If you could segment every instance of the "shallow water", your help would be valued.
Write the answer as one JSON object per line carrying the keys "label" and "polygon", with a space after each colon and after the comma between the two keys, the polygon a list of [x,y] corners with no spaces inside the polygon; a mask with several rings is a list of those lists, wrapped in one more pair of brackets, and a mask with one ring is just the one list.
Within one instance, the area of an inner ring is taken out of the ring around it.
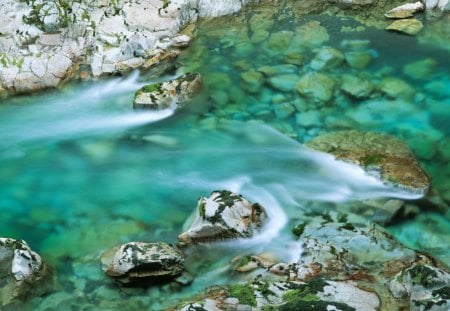
{"label": "shallow water", "polygon": [[[433,179],[435,187],[444,194],[449,192],[450,176],[448,144],[450,92],[449,52],[419,44],[415,38],[368,28],[361,31],[341,32],[341,26],[357,27],[357,23],[351,20],[327,16],[310,16],[294,21],[291,17],[271,16],[276,21],[266,29],[271,35],[316,21],[328,34],[328,40],[320,43],[347,52],[343,40],[366,39],[370,41],[366,49],[374,59],[364,69],[352,69],[347,64],[321,71],[337,81],[332,101],[323,102],[301,95],[289,85],[284,90],[270,85],[268,76],[256,85],[246,85],[242,80],[242,73],[256,70],[262,66],[291,65],[287,73],[299,77],[312,70],[309,65],[317,47],[287,40],[271,45],[266,40],[256,43],[250,41],[255,29],[248,28],[251,13],[239,15],[203,25],[194,44],[180,60],[181,71],[198,70],[205,76],[205,92],[200,98],[181,111],[133,112],[130,106],[134,93],[142,84],[135,74],[127,78],[87,84],[73,84],[60,91],[9,99],[0,106],[0,214],[0,236],[24,239],[55,267],[59,283],[53,294],[30,301],[29,308],[35,310],[50,310],[69,307],[75,310],[158,310],[182,297],[188,297],[213,284],[226,284],[246,277],[226,270],[232,257],[244,253],[256,253],[269,250],[278,254],[281,260],[295,261],[300,251],[289,230],[309,210],[306,202],[333,203],[383,197],[414,199],[412,195],[382,185],[356,167],[335,161],[329,156],[307,150],[302,143],[323,132],[349,128],[381,131],[397,135],[408,143]],[[266,207],[271,220],[262,233],[251,240],[217,244],[188,250],[187,269],[196,279],[190,286],[182,287],[173,284],[145,289],[119,288],[99,270],[99,257],[102,252],[119,243],[134,240],[175,242],[186,220],[194,209],[199,196],[205,196],[217,189],[233,190]],[[390,230],[409,246],[431,252],[449,264],[449,218],[442,214],[422,212],[419,218],[397,223]],[[376,84],[386,76],[400,77],[415,90],[410,98],[391,98],[377,90],[367,98],[354,99],[339,89],[340,79],[345,74],[362,76]],[[402,72],[405,65],[431,56],[437,63],[427,76],[416,79]],[[285,56],[295,42],[299,55]],[[403,54],[406,43],[414,53]]]}

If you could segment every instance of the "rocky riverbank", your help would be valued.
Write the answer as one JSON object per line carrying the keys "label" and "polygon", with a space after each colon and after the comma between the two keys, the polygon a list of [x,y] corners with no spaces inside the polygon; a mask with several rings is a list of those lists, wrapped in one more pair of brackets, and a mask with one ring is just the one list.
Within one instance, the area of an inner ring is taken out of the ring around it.
{"label": "rocky riverbank", "polygon": [[[170,1],[155,0],[143,2],[133,1],[81,1],[59,0],[50,1],[32,0],[27,1],[9,0],[0,4],[0,14],[4,17],[0,23],[0,93],[16,94],[25,93],[56,87],[74,79],[87,79],[120,74],[124,75],[135,69],[147,70],[168,62],[172,62],[195,35],[197,21],[201,18],[209,18],[234,13],[253,3],[258,2],[253,0],[211,1],[174,0]],[[279,5],[299,15],[328,11],[333,14],[355,14],[360,21],[385,27],[388,23],[382,15],[405,1],[331,1],[318,1],[287,2],[280,1]],[[450,6],[446,0],[425,1],[425,8],[430,14],[449,10]],[[390,27],[394,29],[404,29],[411,26],[410,22],[406,21],[410,26],[400,25]],[[264,32],[257,32],[254,39],[263,38]]]}

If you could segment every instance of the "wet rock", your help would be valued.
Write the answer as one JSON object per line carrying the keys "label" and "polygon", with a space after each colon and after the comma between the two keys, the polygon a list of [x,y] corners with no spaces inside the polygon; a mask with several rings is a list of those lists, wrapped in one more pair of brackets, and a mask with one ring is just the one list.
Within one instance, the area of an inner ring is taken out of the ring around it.
{"label": "wet rock", "polygon": [[351,67],[357,69],[363,69],[367,67],[372,61],[373,57],[373,53],[369,50],[361,50],[357,51],[353,51],[347,52],[345,54],[345,60],[349,65]]}
{"label": "wet rock", "polygon": [[317,70],[337,68],[342,64],[344,60],[344,56],[342,52],[336,49],[329,47],[322,47],[317,53],[313,59],[310,65],[312,69]]}
{"label": "wet rock", "polygon": [[259,91],[264,81],[264,77],[263,77],[262,73],[261,73],[257,71],[248,71],[241,74],[241,78],[244,83],[243,82],[243,87],[250,92],[255,93]]}
{"label": "wet rock", "polygon": [[257,69],[265,75],[270,77],[272,76],[279,75],[283,75],[294,74],[298,72],[298,70],[296,66],[289,64],[285,64],[287,65],[266,66],[262,66]]}
{"label": "wet rock", "polygon": [[313,73],[308,73],[302,76],[296,86],[296,90],[302,95],[315,101],[316,102],[327,102],[333,97],[334,89],[336,84],[333,78],[327,75],[321,73],[311,72]]}
{"label": "wet rock", "polygon": [[450,9],[450,1],[448,0],[424,0],[425,4],[427,10],[449,11]]}
{"label": "wet rock", "polygon": [[264,223],[267,217],[264,208],[257,203],[253,204],[244,198],[242,196],[226,190],[220,191],[213,191],[209,198],[203,197],[199,199],[195,213],[195,218],[189,229],[178,237],[181,242],[187,244],[220,240],[234,238],[247,238],[252,236]]}
{"label": "wet rock", "polygon": [[416,19],[412,18],[408,19],[404,19],[396,20],[385,28],[388,30],[391,30],[403,33],[410,35],[415,35],[419,33],[422,30],[423,26],[422,22]]}
{"label": "wet rock", "polygon": [[390,98],[396,99],[397,98],[411,99],[414,96],[415,92],[414,88],[404,81],[398,78],[394,77],[386,77],[380,81],[378,86],[379,90],[385,94]]}
{"label": "wet rock", "polygon": [[287,50],[291,43],[291,41],[294,35],[294,32],[290,31],[278,31],[280,32],[273,33],[270,37],[267,42],[267,48],[273,53],[280,54],[278,53],[283,53]]}
{"label": "wet rock", "polygon": [[322,123],[322,115],[320,111],[314,110],[309,110],[307,111],[301,112],[296,114],[296,123],[299,127],[303,127],[320,126]]}
{"label": "wet rock", "polygon": [[52,275],[51,271],[47,265],[36,252],[32,251],[26,242],[22,240],[17,240],[9,238],[0,238],[0,277],[1,281],[0,286],[0,308],[15,304],[29,297],[41,295],[47,293],[50,289],[52,279]]}
{"label": "wet rock", "polygon": [[143,242],[130,242],[113,248],[104,253],[101,258],[102,269],[108,275],[112,277],[122,284],[131,285],[147,285],[169,281],[181,274],[184,268],[184,259],[180,251],[176,248],[164,242],[149,243]]}
{"label": "wet rock", "polygon": [[282,75],[278,75],[271,77],[268,81],[270,85],[276,89],[277,89],[284,92],[289,92],[294,90],[295,86],[299,79],[299,76],[295,74],[286,74]]}
{"label": "wet rock", "polygon": [[170,108],[177,108],[182,107],[198,93],[202,86],[202,80],[200,74],[194,73],[189,73],[170,81],[147,85],[137,91],[134,99],[133,106],[134,109],[145,109],[160,110]]}
{"label": "wet rock", "polygon": [[424,10],[424,6],[422,2],[418,1],[414,3],[407,3],[394,8],[389,11],[385,14],[386,17],[396,19],[401,19],[413,17],[414,13]]}
{"label": "wet rock", "polygon": [[[324,43],[328,41],[330,37],[325,27],[324,27],[317,21],[311,21],[296,28],[295,32],[296,36],[295,36],[293,44],[295,45],[296,43],[301,47],[311,48],[320,47]],[[299,42],[295,42],[296,38]]]}
{"label": "wet rock", "polygon": [[235,270],[239,272],[247,272],[252,271],[256,269],[262,268],[267,269],[277,263],[275,255],[270,253],[263,253],[263,254],[247,256],[241,256],[232,260],[232,264],[235,265]]}
{"label": "wet rock", "polygon": [[430,58],[426,58],[426,59],[419,60],[405,65],[403,68],[403,73],[409,77],[413,79],[420,80],[429,78],[432,73],[433,73],[437,66],[437,63],[434,59]]}
{"label": "wet rock", "polygon": [[398,273],[391,281],[389,284],[389,288],[393,296],[398,299],[409,299],[410,303],[410,310],[450,310],[450,274],[443,270],[429,265],[416,265]]}
{"label": "wet rock", "polygon": [[430,186],[430,180],[410,151],[405,143],[394,137],[389,135],[371,132],[349,131],[341,131],[322,135],[308,142],[306,145],[314,149],[332,154],[338,159],[357,164],[369,172],[380,178],[383,183],[395,186],[404,189],[413,193],[426,194]]}
{"label": "wet rock", "polygon": [[342,78],[342,82],[341,87],[342,91],[343,91],[351,96],[359,99],[363,98],[367,98],[371,95],[374,90],[374,86],[370,80],[354,75],[345,74]]}

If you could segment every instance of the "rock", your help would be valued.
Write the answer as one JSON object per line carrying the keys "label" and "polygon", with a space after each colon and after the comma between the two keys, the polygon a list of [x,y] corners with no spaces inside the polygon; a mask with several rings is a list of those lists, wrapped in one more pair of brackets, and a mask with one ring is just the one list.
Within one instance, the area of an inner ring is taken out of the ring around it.
{"label": "rock", "polygon": [[299,76],[295,74],[286,74],[282,75],[277,75],[269,78],[268,81],[270,85],[276,89],[277,89],[284,92],[289,92],[294,90],[295,86],[299,79]]}
{"label": "rock", "polygon": [[427,10],[449,11],[450,9],[450,1],[448,0],[424,0],[425,4]]}
{"label": "rock", "polygon": [[292,104],[288,103],[277,103],[275,104],[274,105],[274,110],[276,117],[280,119],[284,119],[289,117],[294,114],[294,113],[296,110],[294,106]]}
{"label": "rock", "polygon": [[412,98],[415,94],[414,88],[404,81],[398,78],[394,77],[386,77],[381,80],[378,86],[379,90],[385,94],[390,98],[396,99],[397,98],[403,98],[408,100]]}
{"label": "rock", "polygon": [[410,310],[450,310],[450,274],[443,270],[429,265],[415,265],[400,272],[393,278],[389,284],[389,288],[393,296],[398,299],[409,299],[410,303]]}
{"label": "rock", "polygon": [[407,3],[394,8],[389,11],[385,14],[384,14],[387,18],[400,19],[408,18],[413,17],[413,14],[420,11],[424,10],[424,6],[422,2],[418,1],[414,3]]}
{"label": "rock", "polygon": [[[322,44],[328,41],[330,37],[325,27],[324,27],[317,21],[311,21],[296,28],[295,33],[296,35],[293,44],[297,43],[300,47],[313,48],[322,46]],[[299,40],[299,42],[295,42],[295,40]]]}
{"label": "rock", "polygon": [[374,90],[374,86],[370,80],[353,75],[345,74],[342,78],[342,82],[341,87],[342,91],[353,97],[358,99],[371,97],[370,96]]}
{"label": "rock", "polygon": [[340,66],[344,61],[344,57],[343,53],[336,49],[329,47],[322,47],[317,53],[313,59],[310,64],[311,68],[315,70],[330,69],[336,68]]}
{"label": "rock", "polygon": [[446,101],[450,96],[450,79],[446,77],[444,77],[440,79],[433,79],[433,80],[426,83],[424,87],[424,90],[428,93],[435,97],[436,99],[440,99],[447,103]]}
{"label": "rock", "polygon": [[181,274],[184,269],[184,259],[180,251],[176,248],[164,242],[149,243],[143,242],[130,242],[113,248],[104,253],[101,258],[102,270],[119,282],[128,285],[147,285],[169,281]]}
{"label": "rock", "polygon": [[291,43],[292,39],[294,36],[294,32],[290,31],[280,31],[278,32],[272,33],[267,41],[267,47],[271,52],[275,54],[279,54],[283,53],[287,50]]}
{"label": "rock", "polygon": [[429,78],[432,73],[433,73],[437,66],[437,62],[434,59],[430,58],[426,58],[421,60],[420,60],[407,64],[403,67],[403,73],[409,77],[413,79],[420,80]]}
{"label": "rock", "polygon": [[305,127],[318,126],[322,125],[322,115],[320,111],[314,110],[309,110],[307,111],[301,112],[296,114],[296,124],[300,127]]}
{"label": "rock", "polygon": [[147,85],[137,91],[134,99],[133,106],[134,109],[145,109],[160,110],[170,108],[177,108],[182,107],[196,95],[200,90],[202,86],[202,80],[200,74],[194,73],[190,73],[169,81]]}
{"label": "rock", "polygon": [[243,84],[244,89],[252,93],[255,93],[259,91],[264,81],[264,77],[263,77],[262,73],[261,73],[257,71],[247,71],[241,74],[241,78],[244,83]]}
{"label": "rock", "polygon": [[296,89],[300,94],[313,100],[316,102],[328,102],[332,97],[334,93],[334,89],[336,84],[333,78],[321,73],[311,72],[313,73],[308,73],[302,76],[296,86]]}
{"label": "rock", "polygon": [[189,244],[235,238],[247,238],[253,236],[264,223],[267,217],[264,208],[257,203],[253,204],[241,196],[226,190],[220,191],[213,191],[208,198],[202,197],[199,199],[195,213],[195,218],[189,229],[178,237],[182,243]]}
{"label": "rock", "polygon": [[388,30],[391,30],[403,33],[410,35],[415,35],[419,33],[422,30],[423,26],[422,22],[414,18],[409,18],[411,19],[404,19],[396,20],[385,28]]}
{"label": "rock", "polygon": [[359,50],[355,51],[345,52],[345,60],[350,66],[351,67],[357,69],[363,69],[367,67],[371,62],[373,58],[373,53],[369,50]]}
{"label": "rock", "polygon": [[410,151],[405,143],[394,137],[389,135],[371,132],[349,131],[341,131],[322,135],[308,142],[307,146],[313,149],[329,153],[334,155],[338,159],[357,164],[363,168],[368,172],[378,176],[383,183],[404,189],[410,192],[425,195],[430,187],[430,180]]}
{"label": "rock", "polygon": [[[278,310],[282,311],[295,310],[376,310],[380,307],[380,302],[376,294],[360,289],[352,282],[336,282],[325,279],[315,279],[307,282],[300,282],[284,281],[278,282],[262,280],[256,280],[252,282],[246,283],[235,284],[224,287],[215,287],[208,289],[204,295],[193,302],[181,303],[179,307],[170,310],[250,310]],[[355,300],[353,297],[359,297]]]}
{"label": "rock", "polygon": [[285,64],[287,65],[266,66],[262,66],[257,69],[265,75],[271,77],[271,76],[280,75],[294,74],[298,72],[298,70],[296,66],[289,64]]}
{"label": "rock", "polygon": [[36,252],[32,251],[26,242],[22,240],[17,240],[9,238],[0,238],[0,277],[1,281],[0,286],[0,308],[15,304],[29,297],[42,295],[48,292],[52,284],[52,274],[50,269],[47,265]]}

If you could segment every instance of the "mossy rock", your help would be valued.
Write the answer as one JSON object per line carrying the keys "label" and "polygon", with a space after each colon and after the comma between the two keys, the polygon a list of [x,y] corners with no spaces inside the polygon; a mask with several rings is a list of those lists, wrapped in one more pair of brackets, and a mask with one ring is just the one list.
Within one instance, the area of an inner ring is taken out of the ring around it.
{"label": "mossy rock", "polygon": [[351,130],[330,133],[322,135],[308,142],[307,146],[316,150],[332,154],[338,159],[357,164],[367,171],[371,171],[375,170],[380,176],[381,181],[386,184],[398,187],[413,193],[422,194],[426,194],[431,185],[430,179],[422,169],[412,153],[405,143],[393,136],[379,133]]}

